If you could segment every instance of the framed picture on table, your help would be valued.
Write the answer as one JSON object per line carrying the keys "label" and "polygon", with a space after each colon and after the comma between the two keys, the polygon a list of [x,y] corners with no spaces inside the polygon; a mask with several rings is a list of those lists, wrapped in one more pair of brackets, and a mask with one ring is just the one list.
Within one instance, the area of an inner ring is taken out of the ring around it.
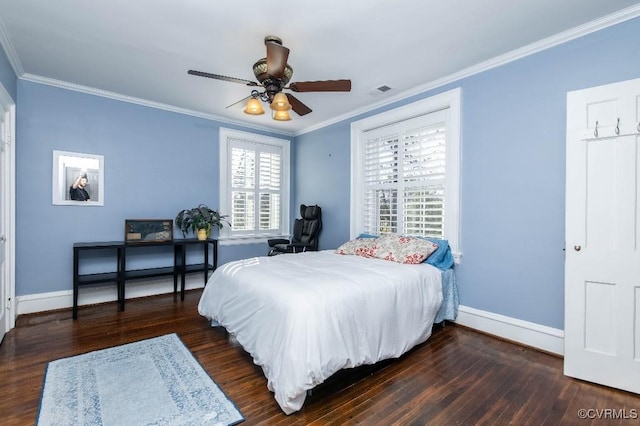
{"label": "framed picture on table", "polygon": [[138,243],[161,242],[173,241],[173,219],[125,219],[125,243]]}

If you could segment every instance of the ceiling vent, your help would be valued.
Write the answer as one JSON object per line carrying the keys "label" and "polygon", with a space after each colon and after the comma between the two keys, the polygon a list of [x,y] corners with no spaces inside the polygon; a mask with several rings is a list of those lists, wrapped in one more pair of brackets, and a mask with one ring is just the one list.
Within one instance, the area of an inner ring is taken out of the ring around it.
{"label": "ceiling vent", "polygon": [[368,92],[373,96],[376,96],[386,92],[390,90],[392,90],[392,88],[386,85],[382,85],[380,86],[375,88]]}

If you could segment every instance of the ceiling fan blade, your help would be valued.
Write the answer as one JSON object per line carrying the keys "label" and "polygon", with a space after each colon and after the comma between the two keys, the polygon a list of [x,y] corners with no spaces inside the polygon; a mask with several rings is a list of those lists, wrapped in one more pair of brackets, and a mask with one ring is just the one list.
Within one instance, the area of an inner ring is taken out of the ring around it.
{"label": "ceiling fan blade", "polygon": [[291,83],[288,88],[296,92],[349,92],[351,89],[351,80],[326,80],[324,81],[319,81],[297,82]]}
{"label": "ceiling fan blade", "polygon": [[215,79],[231,82],[244,84],[248,86],[258,86],[257,82],[237,78],[224,76],[200,71],[192,70],[188,70],[188,74],[192,75],[197,76]]}
{"label": "ceiling fan blade", "polygon": [[252,96],[250,95],[234,103],[227,106],[226,109],[233,107],[238,104],[242,103],[247,100],[251,98]]}
{"label": "ceiling fan blade", "polygon": [[267,74],[275,78],[281,79],[284,75],[284,71],[287,64],[289,53],[289,49],[273,41],[265,41],[267,52],[266,61],[267,59]]}
{"label": "ceiling fan blade", "polygon": [[307,106],[291,94],[286,93],[286,95],[290,104],[291,104],[293,111],[296,112],[299,116],[303,116],[313,111]]}

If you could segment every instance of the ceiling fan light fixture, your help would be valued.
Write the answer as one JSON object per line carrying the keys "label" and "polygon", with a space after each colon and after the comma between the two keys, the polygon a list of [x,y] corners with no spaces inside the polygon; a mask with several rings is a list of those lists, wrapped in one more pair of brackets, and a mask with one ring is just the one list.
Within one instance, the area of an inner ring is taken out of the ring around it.
{"label": "ceiling fan light fixture", "polygon": [[243,112],[249,115],[261,115],[265,112],[260,102],[269,103],[272,113],[272,119],[280,121],[292,120],[288,110],[291,110],[299,116],[305,116],[313,111],[295,96],[289,93],[285,94],[281,93],[284,89],[296,92],[351,92],[351,80],[344,79],[338,80],[305,81],[289,83],[293,73],[293,68],[287,63],[289,56],[290,50],[283,45],[281,39],[276,36],[269,35],[265,37],[266,56],[253,64],[253,71],[256,81],[193,70],[188,70],[188,74],[213,79],[242,84],[253,88],[250,97],[245,98],[228,106],[227,108],[240,104],[249,98]]}
{"label": "ceiling fan light fixture", "polygon": [[272,119],[276,120],[281,121],[287,121],[291,120],[288,110],[274,110]]}
{"label": "ceiling fan light fixture", "polygon": [[259,100],[255,98],[251,98],[247,103],[245,108],[244,111],[246,114],[253,115],[259,115],[264,114],[264,110]]}
{"label": "ceiling fan light fixture", "polygon": [[270,105],[271,108],[276,111],[287,111],[292,108],[291,107],[287,97],[284,93],[280,92],[275,95]]}

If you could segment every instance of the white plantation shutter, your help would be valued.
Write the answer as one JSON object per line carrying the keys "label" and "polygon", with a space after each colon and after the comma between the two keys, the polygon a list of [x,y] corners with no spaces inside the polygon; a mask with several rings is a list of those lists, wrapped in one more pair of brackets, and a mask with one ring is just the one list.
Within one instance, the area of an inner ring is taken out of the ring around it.
{"label": "white plantation shutter", "polygon": [[245,149],[232,146],[231,151],[231,207],[231,228],[237,231],[242,231],[253,230],[255,227],[254,213],[255,209],[255,188],[256,170],[255,151],[251,149]]}
{"label": "white plantation shutter", "polygon": [[365,232],[375,234],[394,232],[409,235],[422,235],[442,238],[444,234],[446,162],[446,123],[447,111],[439,111],[375,129],[365,131],[363,136],[364,144],[364,174],[363,219]]}
{"label": "white plantation shutter", "polygon": [[281,179],[281,171],[282,153],[259,152],[259,166],[260,170],[259,179],[259,196],[260,202],[259,211],[259,230],[264,231],[275,230],[279,230],[280,226],[280,216],[281,210],[280,201]]}
{"label": "white plantation shutter", "polygon": [[226,231],[223,237],[234,238],[265,237],[286,235],[288,226],[287,214],[288,210],[289,177],[288,164],[289,153],[288,141],[224,129],[221,129],[221,171],[221,206],[226,206],[230,216],[231,228]]}

